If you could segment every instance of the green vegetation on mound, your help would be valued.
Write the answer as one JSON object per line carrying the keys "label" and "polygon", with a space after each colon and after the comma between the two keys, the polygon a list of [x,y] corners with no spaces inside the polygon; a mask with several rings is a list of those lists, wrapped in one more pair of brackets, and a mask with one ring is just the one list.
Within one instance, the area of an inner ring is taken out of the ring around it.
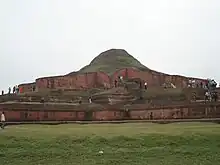
{"label": "green vegetation on mound", "polygon": [[[209,123],[181,123],[161,125],[157,124],[142,124],[118,124],[70,125],[59,125],[55,126],[41,125],[34,125],[12,126],[8,127],[4,130],[0,130],[0,163],[6,165],[66,165],[77,165],[81,164],[86,165],[158,165],[218,165],[220,160],[219,154],[220,152],[220,125]],[[103,155],[98,152],[103,150]]]}
{"label": "green vegetation on mound", "polygon": [[93,72],[101,71],[107,73],[107,74],[111,74],[120,69],[125,68],[131,67],[139,69],[147,69],[147,67],[142,64],[136,59],[125,51],[126,50],[118,49],[111,49],[104,52],[103,52],[92,60],[90,64],[84,67],[79,71],[80,73]]}

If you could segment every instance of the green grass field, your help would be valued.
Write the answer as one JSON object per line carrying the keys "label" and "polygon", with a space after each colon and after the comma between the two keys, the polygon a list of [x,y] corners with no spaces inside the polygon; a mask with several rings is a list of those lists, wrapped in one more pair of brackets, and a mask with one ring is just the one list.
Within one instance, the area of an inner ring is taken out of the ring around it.
{"label": "green grass field", "polygon": [[[0,164],[3,165],[86,165],[160,165],[220,165],[220,125],[211,123],[193,123],[157,124],[138,123],[140,124],[108,124],[76,125],[72,124],[66,125],[31,125],[9,126],[4,130],[0,130]],[[103,155],[98,152],[103,150]]]}

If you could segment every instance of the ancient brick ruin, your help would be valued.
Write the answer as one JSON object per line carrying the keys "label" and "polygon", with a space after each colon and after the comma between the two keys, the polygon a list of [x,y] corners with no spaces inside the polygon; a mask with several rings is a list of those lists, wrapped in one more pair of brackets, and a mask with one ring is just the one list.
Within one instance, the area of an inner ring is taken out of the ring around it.
{"label": "ancient brick ruin", "polygon": [[[201,84],[206,84],[208,80],[175,75],[171,75],[155,71],[148,68],[141,64],[124,50],[109,50],[98,56],[87,66],[82,69],[78,72],[73,72],[69,74],[61,76],[47,77],[38,78],[34,83],[19,84],[20,93],[16,94],[6,95],[0,97],[0,111],[5,111],[8,121],[51,121],[102,120],[156,120],[161,119],[165,120],[174,119],[187,119],[210,118],[220,117],[220,104],[218,102],[208,102],[204,101],[204,94],[205,90],[201,87]],[[108,65],[108,60],[102,58],[104,57],[112,58],[107,71],[104,71],[96,66],[101,66]],[[124,60],[131,61],[131,64],[117,62],[117,68],[113,61],[119,57]],[[188,86],[190,80],[194,80],[197,85],[193,88]],[[174,88],[165,88],[163,84],[173,84]],[[96,68],[98,68],[95,72],[87,72],[93,64],[92,71]],[[147,89],[142,88],[145,82],[147,82]],[[119,84],[115,87],[115,81]],[[194,98],[201,101],[196,101],[191,98]],[[137,61],[132,63],[132,59]],[[118,79],[122,76],[123,80]],[[91,98],[91,103],[88,99]]]}
{"label": "ancient brick ruin", "polygon": [[192,79],[205,83],[206,79],[191,78],[182,76],[174,75],[170,75],[150,70],[144,71],[139,70],[134,68],[123,68],[125,69],[117,70],[113,75],[109,76],[108,74],[102,72],[86,73],[81,74],[69,75],[50,77],[45,77],[36,79],[36,82],[32,83],[24,84],[20,84],[18,87],[23,88],[22,92],[31,92],[33,88],[34,85],[38,91],[41,91],[47,89],[66,89],[85,90],[87,89],[105,87],[110,88],[114,87],[114,81],[118,79],[118,76],[122,76],[127,79],[130,79],[137,78],[143,81],[143,82],[147,82],[149,87],[156,86],[162,86],[162,84],[167,83],[171,83],[175,84],[176,87],[182,88],[186,88],[189,80]]}

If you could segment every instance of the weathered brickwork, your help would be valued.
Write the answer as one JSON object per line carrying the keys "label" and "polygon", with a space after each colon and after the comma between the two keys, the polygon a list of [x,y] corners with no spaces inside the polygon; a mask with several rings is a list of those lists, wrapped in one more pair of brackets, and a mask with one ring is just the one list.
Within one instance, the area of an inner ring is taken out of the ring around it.
{"label": "weathered brickwork", "polygon": [[141,71],[134,68],[125,68],[127,69],[122,69],[118,71],[115,72],[112,77],[112,82],[117,79],[120,75],[126,78],[139,78],[144,81],[148,83],[148,86],[160,86],[164,83],[173,83],[175,86],[180,87],[182,88],[187,87],[187,82],[188,84],[189,79],[193,79],[199,81],[204,81],[206,80],[195,78],[190,78],[182,76],[176,75],[170,75],[154,71],[150,70],[146,71]]}
{"label": "weathered brickwork", "polygon": [[[109,76],[103,72],[96,72],[90,73],[78,74],[59,76],[50,77],[38,78],[35,83],[25,84],[18,85],[23,88],[23,92],[29,92],[32,90],[32,86],[36,84],[36,89],[39,91],[47,89],[87,89],[97,87],[104,87],[109,88],[114,86],[114,81],[118,79],[119,76],[123,76],[125,78],[138,78],[142,80],[143,82],[147,82],[149,87],[150,86],[160,86],[164,83],[173,83],[175,86],[184,88],[185,87],[186,87],[189,79],[192,79],[187,77],[175,75],[170,75],[150,70],[145,71],[141,71],[134,68],[127,68],[116,71],[112,76]],[[195,80],[202,81],[206,81],[202,79],[193,78]]]}
{"label": "weathered brickwork", "polygon": [[34,91],[33,90],[33,87],[36,87],[36,83],[28,83],[26,84],[22,84],[18,85],[19,88],[21,93],[30,92]]}
{"label": "weathered brickwork", "polygon": [[63,106],[63,108],[59,106],[53,106],[46,108],[41,108],[46,106],[42,104],[36,105],[30,105],[30,106],[21,104],[17,105],[7,104],[0,104],[0,111],[4,111],[8,121],[83,121],[87,120],[98,121],[121,120],[127,119],[134,120],[152,120],[165,119],[163,120],[170,119],[189,119],[212,118],[220,118],[220,104],[218,103],[212,104],[203,104],[182,106],[158,107],[151,108],[131,109],[127,111],[119,109],[111,108],[100,110],[92,110],[86,111],[85,109],[79,110],[74,109],[74,111],[71,106]]}

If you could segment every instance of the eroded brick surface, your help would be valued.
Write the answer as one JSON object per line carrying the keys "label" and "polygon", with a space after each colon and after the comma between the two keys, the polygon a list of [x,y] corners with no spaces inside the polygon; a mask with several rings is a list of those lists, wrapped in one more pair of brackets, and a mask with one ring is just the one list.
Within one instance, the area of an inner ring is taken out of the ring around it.
{"label": "eroded brick surface", "polygon": [[36,83],[29,83],[25,84],[21,84],[17,87],[21,88],[20,92],[24,93],[28,92],[32,92],[33,91],[33,87],[36,87]]}
{"label": "eroded brick surface", "polygon": [[166,108],[157,107],[148,109],[141,108],[143,109],[129,110],[127,117],[123,110],[115,109],[113,110],[110,108],[106,110],[95,110],[87,111],[81,110],[79,111],[71,110],[56,109],[56,106],[54,106],[54,109],[35,110],[33,105],[32,111],[27,107],[25,111],[25,105],[22,109],[16,106],[10,109],[11,105],[4,106],[0,105],[0,111],[4,111],[7,119],[7,121],[57,121],[55,120],[62,121],[73,121],[80,120],[78,121],[89,120],[120,120],[127,119],[125,120],[132,119],[140,120],[165,119],[163,120],[170,119],[188,119],[211,118],[220,118],[220,104],[216,105],[208,105],[204,104],[204,105],[195,106],[187,105],[189,106],[175,107],[176,106],[170,107],[164,107]]}
{"label": "eroded brick surface", "polygon": [[[141,71],[134,68],[127,68],[116,71],[112,76],[109,76],[103,72],[86,73],[62,76],[48,77],[36,79],[36,89],[40,90],[51,89],[86,89],[98,87],[105,87],[109,88],[114,86],[114,82],[116,79],[117,81],[119,76],[123,76],[125,78],[138,78],[142,80],[143,82],[147,82],[149,87],[150,86],[160,86],[164,83],[173,83],[175,86],[185,88],[183,87],[187,87],[187,83],[189,79],[190,78],[182,76],[170,75],[150,70],[145,71]],[[31,84],[21,84],[20,86],[22,87],[24,92],[30,92],[31,90]],[[206,80],[193,78],[196,80],[200,81],[204,81]]]}

